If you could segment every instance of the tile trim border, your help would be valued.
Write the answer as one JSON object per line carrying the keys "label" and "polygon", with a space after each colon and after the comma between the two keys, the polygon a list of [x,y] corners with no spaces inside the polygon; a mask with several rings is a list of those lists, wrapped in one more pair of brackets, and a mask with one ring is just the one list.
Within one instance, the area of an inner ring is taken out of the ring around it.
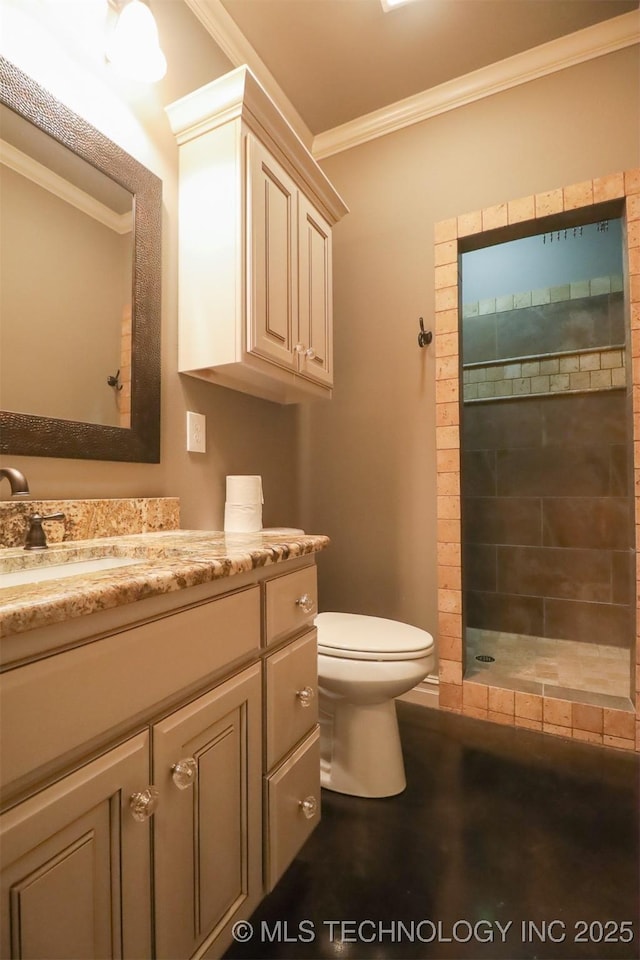
{"label": "tile trim border", "polygon": [[[459,367],[459,239],[478,233],[583,208],[609,200],[623,200],[626,225],[625,268],[630,328],[628,352],[631,362],[632,404],[634,430],[633,463],[636,497],[636,550],[640,550],[640,167],[486,208],[436,223],[434,229],[435,297],[437,532],[439,691],[439,708],[502,724],[527,728],[597,744],[640,752],[640,644],[637,632],[635,640],[635,713],[609,710],[575,702],[563,715],[555,698],[516,692],[512,698],[499,688],[463,679],[463,640],[460,477],[460,411],[461,397]],[[636,585],[640,578],[640,567],[636,551]]]}
{"label": "tile trim border", "polygon": [[464,318],[491,315],[538,306],[544,307],[548,304],[599,296],[624,291],[624,281],[622,275],[607,275],[565,284],[518,292],[513,294],[474,301],[465,301],[462,306]]}

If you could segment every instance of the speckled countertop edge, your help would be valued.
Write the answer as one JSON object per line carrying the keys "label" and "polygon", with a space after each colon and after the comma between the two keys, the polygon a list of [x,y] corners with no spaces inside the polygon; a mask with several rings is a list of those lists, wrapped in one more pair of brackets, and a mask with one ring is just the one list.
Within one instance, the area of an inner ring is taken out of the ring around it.
{"label": "speckled countertop edge", "polygon": [[266,531],[254,534],[225,534],[220,532],[174,530],[170,532],[138,534],[63,543],[41,554],[26,556],[24,552],[15,548],[0,550],[4,570],[106,556],[137,558],[141,561],[128,566],[37,583],[0,589],[0,638],[127,604],[143,599],[200,585],[320,551],[329,545],[329,538],[322,535],[271,534]]}

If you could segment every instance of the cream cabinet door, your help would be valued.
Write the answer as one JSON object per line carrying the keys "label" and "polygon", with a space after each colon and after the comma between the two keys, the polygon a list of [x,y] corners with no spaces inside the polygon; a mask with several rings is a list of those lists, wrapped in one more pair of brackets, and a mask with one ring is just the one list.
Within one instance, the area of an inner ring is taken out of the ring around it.
{"label": "cream cabinet door", "polygon": [[247,134],[248,163],[247,204],[250,215],[247,231],[248,243],[248,277],[247,351],[277,363],[287,369],[297,370],[297,209],[297,188],[285,171],[252,135]]}
{"label": "cream cabinet door", "polygon": [[299,265],[298,338],[300,345],[299,356],[300,374],[330,388],[333,384],[332,337],[332,246],[330,225],[309,202],[303,194],[299,194],[298,226],[299,232]]}
{"label": "cream cabinet door", "polygon": [[153,763],[160,799],[154,822],[154,855],[156,922],[156,952],[158,958],[190,958],[194,953],[216,955],[215,942],[219,937],[224,946],[231,922],[252,912],[261,898],[261,666],[256,664],[153,726]]}
{"label": "cream cabinet door", "polygon": [[266,780],[265,799],[266,848],[265,867],[265,885],[268,893],[272,890],[284,872],[320,821],[321,805],[319,728],[317,726],[296,750],[286,758]]}
{"label": "cream cabinet door", "polygon": [[131,795],[147,788],[149,767],[149,735],[145,731],[0,816],[0,841],[2,853],[1,957],[30,960],[91,960],[107,958],[147,958],[151,956],[150,857],[150,821],[134,821],[128,804]]}
{"label": "cream cabinet door", "polygon": [[266,720],[266,767],[269,771],[277,763],[316,725],[318,719],[317,634],[315,628],[296,641],[282,648],[265,660]]}

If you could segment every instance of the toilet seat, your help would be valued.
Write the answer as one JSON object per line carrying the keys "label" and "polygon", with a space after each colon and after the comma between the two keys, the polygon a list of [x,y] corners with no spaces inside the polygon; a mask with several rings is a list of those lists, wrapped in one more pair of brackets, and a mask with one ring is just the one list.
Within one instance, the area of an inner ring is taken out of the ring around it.
{"label": "toilet seat", "polygon": [[354,614],[328,612],[317,615],[314,623],[318,629],[318,654],[352,660],[385,661],[413,660],[427,656],[431,653],[434,643],[432,636],[426,631],[408,624],[383,618]]}

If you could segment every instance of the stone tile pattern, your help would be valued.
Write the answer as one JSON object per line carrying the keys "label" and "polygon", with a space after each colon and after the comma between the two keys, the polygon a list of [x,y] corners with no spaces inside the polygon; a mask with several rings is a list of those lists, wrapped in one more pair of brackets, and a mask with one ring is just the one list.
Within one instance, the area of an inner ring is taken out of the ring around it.
{"label": "stone tile pattern", "polygon": [[[467,627],[465,631],[466,655],[465,679],[472,680],[494,686],[539,694],[547,694],[555,698],[581,702],[627,710],[630,706],[630,651],[609,645],[527,636]],[[493,662],[478,658],[492,656]]]}
{"label": "stone tile pattern", "polygon": [[591,392],[609,389],[620,389],[626,386],[624,349],[609,348],[601,351],[585,351],[554,356],[547,355],[533,359],[505,361],[488,365],[475,365],[471,368],[463,366],[463,402],[527,395],[538,395],[574,392]]}
{"label": "stone tile pattern", "polygon": [[[634,468],[636,499],[636,520],[640,519],[640,296],[640,167],[504,203],[436,223],[434,233],[435,301],[437,507],[438,525],[438,641],[441,708],[504,724],[520,726],[608,746],[640,750],[640,643],[634,642],[636,714],[480,684],[463,680],[460,459],[459,310],[459,283],[458,266],[459,240],[474,234],[576,210],[610,200],[624,200],[627,243],[626,249],[631,335],[631,378],[633,386]],[[636,527],[636,552],[640,544],[640,528]]]}
{"label": "stone tile pattern", "polygon": [[611,391],[513,399],[507,403],[464,404],[462,431],[462,512],[465,624],[469,627],[630,648],[633,630],[631,489],[628,475],[629,445],[626,391]]}
{"label": "stone tile pattern", "polygon": [[620,388],[625,388],[624,349],[625,338],[623,276],[611,276],[463,304],[463,392],[465,401],[522,395]]}
{"label": "stone tile pattern", "polygon": [[180,527],[180,498],[127,498],[122,499],[50,500],[8,500],[0,502],[0,547],[23,547],[28,526],[28,518],[36,513],[46,516],[55,513],[64,513],[64,521],[50,521],[44,524],[49,545],[67,541],[75,541],[142,533],[176,530]]}

